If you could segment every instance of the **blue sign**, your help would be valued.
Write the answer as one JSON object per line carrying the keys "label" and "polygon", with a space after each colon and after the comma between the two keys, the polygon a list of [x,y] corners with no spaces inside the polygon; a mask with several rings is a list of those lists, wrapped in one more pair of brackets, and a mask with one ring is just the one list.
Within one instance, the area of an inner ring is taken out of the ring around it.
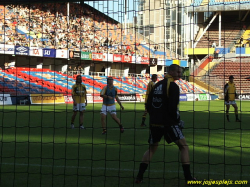
{"label": "blue sign", "polygon": [[169,65],[173,64],[173,60],[169,59],[166,59],[165,61],[165,65],[167,66],[171,66]]}
{"label": "blue sign", "polygon": [[188,67],[188,64],[186,60],[180,60],[180,66],[183,67]]}
{"label": "blue sign", "polygon": [[15,46],[15,55],[29,55],[29,47],[19,46]]}
{"label": "blue sign", "polygon": [[43,49],[43,57],[55,57],[56,55],[56,50],[54,49],[45,49],[47,48]]}
{"label": "blue sign", "polygon": [[246,54],[245,48],[241,47],[237,47],[236,50],[236,54]]}
{"label": "blue sign", "polygon": [[221,48],[217,47],[219,48],[215,48],[215,52],[216,50],[218,54],[226,54],[230,52],[230,48]]}
{"label": "blue sign", "polygon": [[180,94],[180,99],[179,97],[180,101],[187,101],[187,95],[185,94]]}

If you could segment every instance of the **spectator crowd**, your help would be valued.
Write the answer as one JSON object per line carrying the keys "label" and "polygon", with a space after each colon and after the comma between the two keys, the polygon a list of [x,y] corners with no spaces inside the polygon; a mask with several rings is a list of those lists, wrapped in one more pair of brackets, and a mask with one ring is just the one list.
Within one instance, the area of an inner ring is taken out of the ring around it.
{"label": "spectator crowd", "polygon": [[120,24],[96,10],[85,4],[83,5],[76,3],[70,3],[69,16],[67,13],[67,3],[39,3],[41,4],[21,5],[16,5],[0,6],[0,43],[12,45],[42,48],[67,49],[77,51],[103,53],[137,55],[146,57],[150,57],[150,52],[141,47],[140,48],[141,39],[137,38],[131,34],[124,35],[124,31]]}

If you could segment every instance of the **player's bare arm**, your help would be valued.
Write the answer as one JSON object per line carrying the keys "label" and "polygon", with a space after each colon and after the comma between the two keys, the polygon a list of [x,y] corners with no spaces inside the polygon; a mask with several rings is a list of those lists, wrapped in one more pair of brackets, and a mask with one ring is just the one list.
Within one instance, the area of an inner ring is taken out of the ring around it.
{"label": "player's bare arm", "polygon": [[117,102],[120,106],[123,111],[124,109],[124,108],[118,97],[119,96],[116,96],[116,100]]}
{"label": "player's bare arm", "polygon": [[73,105],[76,106],[77,104],[75,100],[74,95],[72,93]]}

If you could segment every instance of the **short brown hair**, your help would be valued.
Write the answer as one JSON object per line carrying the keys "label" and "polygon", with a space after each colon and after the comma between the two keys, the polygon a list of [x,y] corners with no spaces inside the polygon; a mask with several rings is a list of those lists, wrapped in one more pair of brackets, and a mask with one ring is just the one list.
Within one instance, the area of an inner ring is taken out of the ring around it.
{"label": "short brown hair", "polygon": [[157,74],[153,74],[151,78],[152,79],[157,78]]}
{"label": "short brown hair", "polygon": [[108,77],[107,80],[113,80],[113,77]]}
{"label": "short brown hair", "polygon": [[181,66],[178,65],[176,64],[171,64],[169,67],[169,71],[174,71]]}
{"label": "short brown hair", "polygon": [[79,77],[83,78],[82,77],[81,75],[77,75],[76,78],[77,79]]}

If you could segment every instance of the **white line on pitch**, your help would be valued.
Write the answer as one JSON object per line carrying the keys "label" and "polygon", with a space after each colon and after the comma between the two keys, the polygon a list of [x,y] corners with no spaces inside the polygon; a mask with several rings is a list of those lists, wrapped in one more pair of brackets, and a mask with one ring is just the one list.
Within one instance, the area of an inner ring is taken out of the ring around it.
{"label": "white line on pitch", "polygon": [[[91,167],[73,166],[69,166],[51,165],[46,165],[34,164],[30,164],[12,163],[1,163],[0,165],[8,165],[23,166],[28,167],[26,166],[33,167],[40,167],[57,168],[66,168],[81,169],[98,170],[118,171],[122,171],[135,172],[139,171],[134,169],[129,169],[113,168],[95,167]],[[244,174],[232,173],[228,174],[212,172],[197,172],[196,170],[195,174],[211,175],[230,176],[238,176],[236,177],[243,176],[241,177],[249,176],[248,174]],[[150,172],[157,173],[164,173],[162,172],[169,173],[178,173],[183,171],[176,171],[166,170],[168,171],[160,170],[149,170],[149,174]]]}
{"label": "white line on pitch", "polygon": [[[192,131],[205,133],[218,134],[244,134],[249,135],[250,133],[246,132],[227,132],[230,131],[240,130],[242,129],[193,129],[187,128],[189,129],[183,129],[184,134],[186,132],[194,132]],[[138,129],[130,128],[126,129],[126,128],[125,126],[125,131],[147,131],[150,129],[146,128],[141,128],[143,129],[136,128]],[[115,127],[109,127],[111,128],[107,130],[109,131],[113,131],[113,130],[117,131],[118,130],[118,126],[117,128]],[[97,129],[99,128],[86,127],[87,129],[98,130],[101,128]],[[248,131],[250,130],[245,130],[243,128],[242,131]]]}

